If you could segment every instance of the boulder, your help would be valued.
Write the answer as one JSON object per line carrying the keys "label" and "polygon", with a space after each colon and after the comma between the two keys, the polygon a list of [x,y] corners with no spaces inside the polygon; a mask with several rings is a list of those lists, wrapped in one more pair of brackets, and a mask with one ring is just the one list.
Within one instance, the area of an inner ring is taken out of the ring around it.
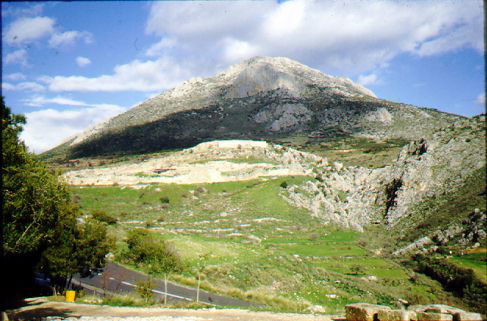
{"label": "boulder", "polygon": [[455,315],[453,314],[465,312],[464,310],[446,305],[434,304],[433,304],[424,311],[426,312],[439,313],[448,314]]}
{"label": "boulder", "polygon": [[453,317],[451,314],[439,313],[422,312],[418,312],[417,315],[417,320],[420,321],[453,321]]}
{"label": "boulder", "polygon": [[405,321],[416,320],[416,314],[414,311],[404,310],[380,310],[378,313],[378,319],[381,321]]}
{"label": "boulder", "polygon": [[326,311],[326,310],[323,306],[317,305],[313,305],[307,308],[309,309],[306,309],[312,313],[325,313]]}
{"label": "boulder", "polygon": [[465,312],[458,312],[453,315],[453,320],[456,321],[481,321],[483,320],[481,314],[477,313]]}
{"label": "boulder", "polygon": [[377,320],[378,311],[391,310],[391,308],[384,306],[365,303],[356,303],[354,304],[350,304],[345,306],[346,318],[347,321],[372,321]]}
{"label": "boulder", "polygon": [[433,313],[448,314],[455,315],[453,314],[465,312],[464,310],[454,307],[446,305],[438,304],[430,304],[428,305],[416,305],[409,307],[409,311],[410,310],[417,312],[424,312]]}

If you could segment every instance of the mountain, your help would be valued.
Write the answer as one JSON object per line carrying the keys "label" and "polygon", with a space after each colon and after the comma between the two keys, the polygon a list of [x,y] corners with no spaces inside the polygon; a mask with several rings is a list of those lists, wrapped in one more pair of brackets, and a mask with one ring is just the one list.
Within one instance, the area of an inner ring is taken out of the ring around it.
{"label": "mountain", "polygon": [[345,78],[329,76],[290,59],[279,57],[255,57],[233,66],[211,78],[190,80],[177,87],[152,98],[129,110],[77,136],[48,152],[46,156],[63,155],[70,158],[105,155],[141,153],[194,146],[202,142],[220,139],[254,139],[281,142],[297,135],[320,140],[340,136],[360,136],[375,139],[402,138],[410,140],[427,136],[436,128],[446,125],[461,117],[429,109],[379,99],[369,90]]}

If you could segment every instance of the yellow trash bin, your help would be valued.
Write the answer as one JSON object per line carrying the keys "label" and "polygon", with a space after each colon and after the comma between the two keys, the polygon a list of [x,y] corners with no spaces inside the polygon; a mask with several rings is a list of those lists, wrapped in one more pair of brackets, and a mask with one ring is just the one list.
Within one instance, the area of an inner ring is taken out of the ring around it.
{"label": "yellow trash bin", "polygon": [[66,291],[66,302],[75,302],[75,294],[76,292],[71,290],[67,290],[69,291]]}

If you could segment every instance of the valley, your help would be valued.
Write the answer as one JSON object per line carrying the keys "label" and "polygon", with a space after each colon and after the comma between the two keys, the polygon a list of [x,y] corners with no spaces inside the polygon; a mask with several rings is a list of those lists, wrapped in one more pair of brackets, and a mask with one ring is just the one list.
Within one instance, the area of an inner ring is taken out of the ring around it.
{"label": "valley", "polygon": [[[70,172],[68,167],[64,175],[71,184],[75,199],[87,217],[112,218],[108,231],[117,244],[113,253],[115,261],[154,276],[163,277],[167,272],[150,262],[133,261],[128,253],[127,236],[132,229],[145,229],[158,240],[167,244],[180,260],[181,266],[178,271],[170,273],[170,280],[196,287],[198,276],[202,279],[201,286],[206,290],[262,304],[274,311],[343,313],[343,306],[353,302],[365,302],[392,305],[400,298],[416,303],[438,302],[464,307],[466,303],[443,288],[441,284],[416,271],[399,257],[390,256],[393,250],[424,235],[425,231],[409,237],[403,222],[391,229],[383,222],[365,225],[360,231],[345,227],[338,221],[327,222],[307,208],[297,207],[290,199],[290,193],[304,197],[313,196],[305,187],[317,182],[318,168],[347,177],[347,172],[356,168],[348,161],[351,154],[355,162],[366,164],[375,153],[383,153],[384,158],[397,159],[402,149],[395,144],[368,143],[372,150],[364,153],[364,140],[343,139],[322,150],[321,155],[333,155],[335,161],[331,164],[324,158],[277,145],[237,141],[229,141],[223,149],[215,142],[181,151],[135,156],[123,162],[106,163],[100,166],[86,166]],[[231,166],[225,164],[249,166],[247,176],[225,176],[226,181],[216,180],[201,170],[212,171],[218,169],[223,172]],[[461,266],[475,267],[480,279],[485,279],[485,262],[468,260],[469,254],[462,256],[458,254],[450,260]],[[186,166],[200,168],[200,175],[192,176],[193,182],[181,183],[185,176],[177,176],[178,169]],[[110,181],[96,182],[97,170],[111,169],[118,176]],[[475,201],[461,212],[468,213],[482,204],[482,198],[475,200],[469,196],[464,202]],[[153,170],[170,165],[174,167],[169,176],[164,172],[157,175]],[[286,172],[279,175],[272,171],[279,166],[284,170],[294,169],[293,176]],[[346,203],[346,198],[337,192],[335,202]],[[157,177],[180,180],[175,183],[157,181]],[[428,227],[441,226],[441,221],[433,220]],[[125,173],[131,173],[133,179],[121,180]],[[480,189],[479,183],[466,189],[473,191]],[[96,163],[98,159],[89,159],[79,163]],[[348,153],[335,153],[337,146]],[[470,246],[464,243],[455,253]],[[392,167],[379,165],[378,171]]]}
{"label": "valley", "polygon": [[365,302],[398,308],[404,304],[447,304],[478,312],[485,312],[487,287],[486,259],[485,115],[468,118],[377,98],[371,91],[344,78],[329,76],[286,58],[256,57],[233,66],[214,77],[190,80],[74,137],[40,156],[61,173],[73,194],[73,200],[83,213],[80,222],[94,219],[106,225],[113,247],[109,257],[114,262],[157,278],[167,277],[172,281],[261,305],[252,308],[285,312],[343,314],[348,303]]}

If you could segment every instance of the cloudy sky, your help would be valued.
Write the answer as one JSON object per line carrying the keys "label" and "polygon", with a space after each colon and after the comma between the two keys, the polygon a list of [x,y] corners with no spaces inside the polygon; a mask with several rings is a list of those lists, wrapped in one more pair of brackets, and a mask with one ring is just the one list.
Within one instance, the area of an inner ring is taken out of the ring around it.
{"label": "cloudy sky", "polygon": [[25,113],[28,121],[22,136],[32,152],[42,152],[86,128],[124,111],[151,96],[169,89],[190,78],[210,76],[241,60],[257,55],[285,56],[335,76],[345,76],[368,87],[380,98],[434,108],[471,117],[483,112],[485,107],[484,72],[483,7],[481,0],[395,1],[298,0],[270,1],[200,1],[149,2],[111,1],[2,3],[2,94],[15,113]]}

